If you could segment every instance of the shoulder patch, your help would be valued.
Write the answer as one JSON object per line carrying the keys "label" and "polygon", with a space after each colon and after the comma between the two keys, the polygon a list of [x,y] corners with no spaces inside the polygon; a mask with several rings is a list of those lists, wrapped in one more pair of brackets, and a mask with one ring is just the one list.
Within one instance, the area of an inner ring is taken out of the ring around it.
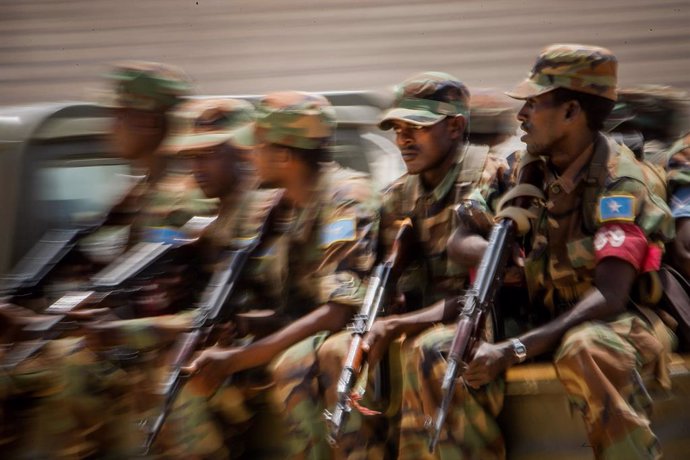
{"label": "shoulder patch", "polygon": [[599,219],[601,223],[604,223],[614,221],[621,221],[634,222],[635,218],[634,206],[635,197],[628,195],[610,195],[608,196],[602,196],[599,200]]}
{"label": "shoulder patch", "polygon": [[356,234],[356,230],[355,219],[341,219],[330,222],[321,229],[320,240],[320,246],[325,248],[336,242],[349,241],[354,241]]}

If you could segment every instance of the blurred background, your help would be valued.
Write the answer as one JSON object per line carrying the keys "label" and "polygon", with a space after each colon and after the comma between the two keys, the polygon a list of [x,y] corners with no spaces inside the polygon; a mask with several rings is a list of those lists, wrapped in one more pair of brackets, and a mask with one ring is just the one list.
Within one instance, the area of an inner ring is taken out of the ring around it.
{"label": "blurred background", "polygon": [[1,0],[0,5],[0,105],[47,101],[93,99],[89,91],[97,87],[109,61],[124,59],[158,60],[182,66],[197,82],[199,94],[254,94],[282,88],[318,91],[386,88],[412,73],[423,70],[443,70],[455,74],[472,86],[506,88],[525,76],[541,47],[552,42],[581,42],[609,47],[619,56],[621,85],[651,83],[672,85],[685,90],[690,89],[690,2],[686,0],[435,0],[421,1],[399,0]]}

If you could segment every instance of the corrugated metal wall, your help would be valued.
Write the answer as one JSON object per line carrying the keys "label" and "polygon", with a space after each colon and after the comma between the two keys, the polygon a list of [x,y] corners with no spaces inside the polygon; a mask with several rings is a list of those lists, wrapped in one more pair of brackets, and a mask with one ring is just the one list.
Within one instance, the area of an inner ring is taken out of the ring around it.
{"label": "corrugated metal wall", "polygon": [[110,61],[130,58],[166,61],[182,66],[197,80],[201,94],[259,93],[277,89],[327,90],[370,89],[388,86],[416,71],[434,69],[452,72],[472,86],[508,87],[525,75],[541,47],[552,42],[585,42],[609,47],[619,56],[621,84],[660,83],[690,89],[690,2],[686,0],[462,0],[451,1],[363,0],[0,0],[0,104],[87,98]]}

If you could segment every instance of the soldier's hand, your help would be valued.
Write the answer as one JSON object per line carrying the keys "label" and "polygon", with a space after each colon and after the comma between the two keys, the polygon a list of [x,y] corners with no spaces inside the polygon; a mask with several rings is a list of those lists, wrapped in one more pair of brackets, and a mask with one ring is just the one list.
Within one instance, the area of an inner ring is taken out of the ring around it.
{"label": "soldier's hand", "polygon": [[468,385],[474,388],[478,388],[493,381],[511,365],[511,358],[514,354],[509,342],[503,342],[496,344],[482,342],[477,349],[472,360],[469,364],[464,374],[464,378]]}
{"label": "soldier's hand", "polygon": [[373,366],[378,363],[388,349],[391,342],[395,337],[393,329],[391,326],[390,322],[385,319],[379,319],[374,324],[369,332],[365,336],[362,343],[362,349],[367,355],[367,360],[370,366]]}
{"label": "soldier's hand", "polygon": [[234,364],[235,358],[242,350],[236,347],[228,348],[218,346],[214,346],[201,351],[190,364],[181,368],[181,372],[186,375],[190,376],[190,380],[188,384],[197,392],[209,396],[214,393],[231,374],[236,371]]}

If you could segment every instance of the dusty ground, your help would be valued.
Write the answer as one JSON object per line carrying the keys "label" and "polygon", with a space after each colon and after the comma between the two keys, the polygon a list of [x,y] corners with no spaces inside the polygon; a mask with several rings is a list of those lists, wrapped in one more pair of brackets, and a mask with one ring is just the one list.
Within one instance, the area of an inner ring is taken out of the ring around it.
{"label": "dusty ground", "polygon": [[383,88],[416,71],[432,69],[445,70],[460,76],[471,86],[507,87],[524,76],[542,45],[554,42],[583,42],[606,46],[618,53],[621,84],[664,83],[690,90],[690,0],[459,0],[453,1],[363,0],[0,0],[0,104],[87,98],[110,61],[129,58],[167,61],[184,67],[198,82],[199,92],[207,94],[259,93],[277,89],[332,90]]}

